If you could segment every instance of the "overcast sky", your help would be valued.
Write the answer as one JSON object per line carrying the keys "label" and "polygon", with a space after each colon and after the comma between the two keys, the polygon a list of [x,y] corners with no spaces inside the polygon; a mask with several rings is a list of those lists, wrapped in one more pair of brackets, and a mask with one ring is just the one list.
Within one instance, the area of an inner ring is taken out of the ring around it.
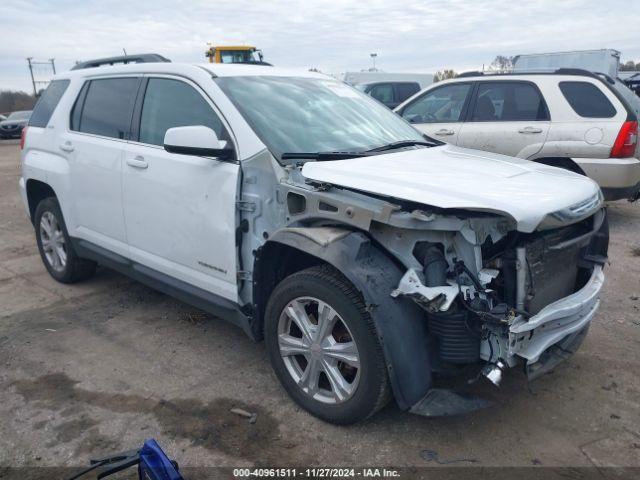
{"label": "overcast sky", "polygon": [[207,42],[218,44],[251,44],[263,49],[267,61],[279,66],[316,68],[333,73],[369,68],[370,52],[378,53],[377,66],[383,70],[432,72],[446,67],[460,71],[480,68],[500,55],[583,49],[615,48],[621,51],[623,60],[640,60],[640,8],[630,0],[453,0],[393,1],[389,0],[357,1],[324,0],[301,2],[282,0],[221,2],[214,0],[32,0],[5,0],[0,10],[0,89],[32,89],[25,58],[30,56],[38,60],[55,59],[58,71],[68,70],[76,61],[122,54],[122,47],[129,53],[157,52],[175,61],[203,62]]}

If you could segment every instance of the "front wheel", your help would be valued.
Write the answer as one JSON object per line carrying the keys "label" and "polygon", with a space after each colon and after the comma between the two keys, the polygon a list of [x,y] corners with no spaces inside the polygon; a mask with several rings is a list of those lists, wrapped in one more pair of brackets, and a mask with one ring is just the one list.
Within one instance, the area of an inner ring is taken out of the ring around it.
{"label": "front wheel", "polygon": [[385,405],[390,398],[389,383],[382,351],[373,322],[365,307],[360,295],[345,277],[331,266],[317,266],[296,273],[284,279],[275,289],[268,303],[265,315],[265,335],[269,356],[275,372],[285,389],[296,402],[315,416],[332,423],[341,424],[355,423],[372,415]]}

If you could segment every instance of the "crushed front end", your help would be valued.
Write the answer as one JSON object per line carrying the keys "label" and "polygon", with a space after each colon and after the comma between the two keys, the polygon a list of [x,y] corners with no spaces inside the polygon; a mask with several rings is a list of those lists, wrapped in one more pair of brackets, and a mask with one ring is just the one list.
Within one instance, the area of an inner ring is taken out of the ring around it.
{"label": "crushed front end", "polygon": [[[599,304],[599,295],[604,282],[603,267],[607,259],[608,225],[605,210],[600,201],[568,213],[574,216],[551,215],[532,233],[519,232],[506,222],[490,217],[457,215],[455,219],[413,212],[409,215],[430,225],[429,239],[412,243],[419,235],[404,226],[402,236],[405,242],[413,245],[412,254],[421,267],[408,269],[392,296],[410,298],[424,309],[429,331],[435,340],[434,371],[444,373],[456,372],[473,365],[487,378],[498,386],[505,369],[522,365],[530,380],[549,371],[577,350],[585,336]],[[437,391],[424,398],[432,398],[431,404],[420,406],[428,414],[440,415],[442,404],[454,401],[449,393],[438,396]],[[381,242],[388,247],[399,233],[387,225],[372,230]],[[461,403],[461,411],[470,408]]]}

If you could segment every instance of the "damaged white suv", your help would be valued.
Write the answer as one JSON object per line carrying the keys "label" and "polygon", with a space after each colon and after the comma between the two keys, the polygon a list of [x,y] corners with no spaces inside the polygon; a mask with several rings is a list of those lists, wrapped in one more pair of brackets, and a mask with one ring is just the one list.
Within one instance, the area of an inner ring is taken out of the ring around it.
{"label": "damaged white suv", "polygon": [[520,365],[533,377],[549,370],[580,346],[598,306],[608,243],[608,228],[599,187],[590,179],[567,171],[505,156],[440,144],[427,138],[391,111],[361,92],[323,75],[261,66],[207,64],[197,66],[158,62],[80,69],[57,76],[40,99],[23,137],[21,193],[34,226],[42,259],[51,276],[62,282],[75,282],[93,275],[98,262],[237,324],[253,339],[265,339],[272,366],[284,387],[294,400],[316,416],[335,423],[351,423],[372,415],[393,396],[400,407],[425,415],[455,414],[479,407],[483,403],[439,386],[440,378],[471,368],[497,382],[503,370]]}

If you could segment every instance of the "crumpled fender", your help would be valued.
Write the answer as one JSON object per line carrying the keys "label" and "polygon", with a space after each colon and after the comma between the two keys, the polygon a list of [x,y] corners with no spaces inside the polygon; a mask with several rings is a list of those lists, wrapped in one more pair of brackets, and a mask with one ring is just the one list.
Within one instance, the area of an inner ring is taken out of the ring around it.
{"label": "crumpled fender", "polygon": [[363,233],[331,227],[313,228],[284,228],[274,233],[269,240],[290,246],[321,259],[343,273],[361,293],[375,325],[383,350],[389,376],[396,401],[401,409],[408,409],[426,395],[432,384],[429,350],[429,337],[423,312],[414,302],[401,298],[393,298],[389,295],[397,286],[404,272],[399,266]]}

